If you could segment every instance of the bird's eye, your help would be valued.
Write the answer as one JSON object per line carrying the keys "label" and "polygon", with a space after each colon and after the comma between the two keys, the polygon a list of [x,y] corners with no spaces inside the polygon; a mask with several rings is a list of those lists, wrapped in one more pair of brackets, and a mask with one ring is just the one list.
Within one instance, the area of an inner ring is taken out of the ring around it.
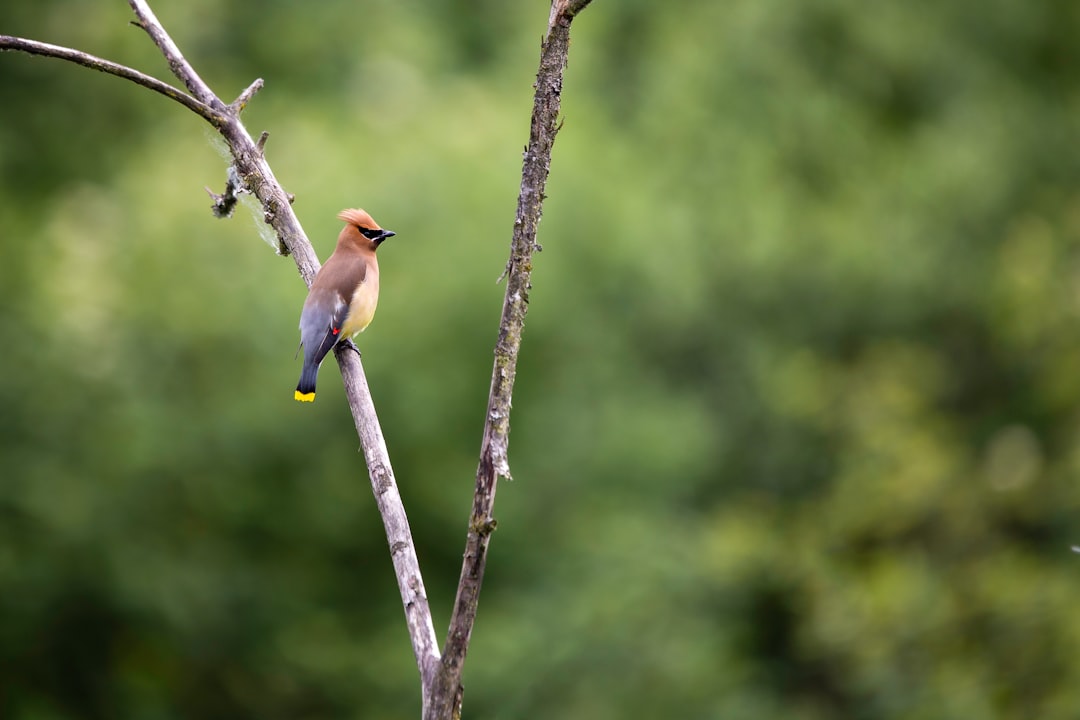
{"label": "bird's eye", "polygon": [[382,235],[382,230],[378,229],[365,228],[357,226],[358,228],[363,235],[369,239],[376,239]]}

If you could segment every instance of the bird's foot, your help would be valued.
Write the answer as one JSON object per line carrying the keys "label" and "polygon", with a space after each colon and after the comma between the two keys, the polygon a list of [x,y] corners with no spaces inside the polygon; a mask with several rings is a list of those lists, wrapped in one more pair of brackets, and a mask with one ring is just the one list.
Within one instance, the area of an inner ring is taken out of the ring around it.
{"label": "bird's foot", "polygon": [[355,352],[358,357],[362,357],[361,351],[352,339],[347,338],[340,341],[339,344],[344,350],[350,350]]}

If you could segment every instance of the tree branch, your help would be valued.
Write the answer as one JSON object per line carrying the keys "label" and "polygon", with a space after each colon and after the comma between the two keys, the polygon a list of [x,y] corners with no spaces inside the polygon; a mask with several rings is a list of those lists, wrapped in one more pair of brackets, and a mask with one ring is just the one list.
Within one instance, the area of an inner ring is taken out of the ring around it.
{"label": "tree branch", "polygon": [[[214,94],[186,60],[144,0],[128,0],[138,19],[137,25],[148,33],[165,57],[171,70],[189,89],[191,96],[138,71],[71,49],[0,35],[0,49],[11,49],[59,58],[122,77],[176,100],[210,122],[224,138],[234,159],[225,196],[215,196],[216,211],[220,212],[240,188],[255,195],[263,207],[265,221],[277,232],[280,254],[292,256],[305,283],[310,286],[321,264],[291,207],[291,198],[276,179],[263,154],[266,133],[256,143],[240,120],[239,113],[263,83],[258,79],[229,106]],[[373,491],[386,531],[423,688],[431,686],[439,661],[438,645],[410,530],[360,359],[355,353],[336,351],[351,411],[363,449]]]}
{"label": "tree branch", "polygon": [[22,38],[4,35],[0,35],[0,50],[24,52],[33,55],[52,57],[67,60],[88,68],[127,79],[135,83],[172,99],[205,119],[217,129],[227,121],[222,113],[215,111],[212,107],[164,82],[133,69],[77,50]]}
{"label": "tree branch", "polygon": [[529,142],[524,153],[522,175],[507,271],[507,283],[495,355],[472,509],[467,535],[462,569],[445,649],[431,697],[425,699],[424,720],[441,720],[460,716],[463,691],[461,675],[475,620],[490,538],[497,524],[492,515],[498,478],[510,478],[508,451],[511,399],[526,312],[528,307],[533,254],[538,248],[536,237],[550,165],[552,147],[558,131],[563,72],[567,64],[570,25],[573,19],[591,0],[553,0],[547,32],[542,45],[535,90]]}
{"label": "tree branch", "polygon": [[341,369],[347,397],[364,453],[377,506],[383,521],[405,613],[409,632],[421,677],[422,695],[433,682],[441,659],[429,604],[407,518],[389,459],[385,442],[358,354],[349,348],[340,345],[334,350]]}
{"label": "tree branch", "polygon": [[[235,113],[239,114],[246,106],[257,92],[261,90],[264,84],[262,79],[258,78],[247,88],[229,106]],[[268,134],[264,132],[259,141],[258,146],[260,151],[265,143],[265,135]]]}
{"label": "tree branch", "polygon": [[129,4],[139,20],[135,24],[146,32],[161,51],[174,75],[182,81],[192,95],[208,105],[220,110],[224,110],[224,104],[194,70],[181,53],[145,0],[129,0]]}

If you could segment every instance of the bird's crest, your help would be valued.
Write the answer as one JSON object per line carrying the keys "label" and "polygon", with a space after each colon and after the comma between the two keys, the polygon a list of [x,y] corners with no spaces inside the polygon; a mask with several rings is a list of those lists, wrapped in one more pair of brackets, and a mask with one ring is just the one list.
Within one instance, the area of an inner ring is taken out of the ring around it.
{"label": "bird's crest", "polygon": [[342,220],[351,225],[355,225],[363,228],[374,229],[379,229],[378,225],[367,212],[361,209],[345,209],[338,213],[337,217]]}

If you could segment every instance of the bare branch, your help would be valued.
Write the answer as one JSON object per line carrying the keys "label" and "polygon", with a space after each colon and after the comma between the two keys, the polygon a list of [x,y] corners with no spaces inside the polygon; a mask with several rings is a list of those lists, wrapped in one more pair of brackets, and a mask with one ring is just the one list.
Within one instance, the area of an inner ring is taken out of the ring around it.
{"label": "bare branch", "polygon": [[592,0],[568,0],[565,4],[565,9],[563,12],[564,17],[571,19],[588,5],[589,5]]}
{"label": "bare branch", "polygon": [[124,78],[172,99],[205,119],[215,127],[220,127],[225,121],[224,116],[212,107],[164,82],[133,69],[77,50],[12,36],[0,35],[0,50],[13,50],[41,56],[52,57],[69,61],[91,69]]}
{"label": "bare branch", "polygon": [[511,478],[508,458],[509,420],[517,360],[529,298],[533,254],[539,247],[536,240],[555,136],[561,126],[558,120],[561,103],[562,79],[568,56],[570,27],[573,17],[591,0],[553,0],[548,29],[542,48],[536,83],[529,141],[524,153],[522,175],[507,272],[507,281],[493,370],[463,564],[448,635],[438,676],[430,697],[425,697],[424,720],[443,720],[460,717],[463,691],[461,675],[475,620],[490,538],[497,524],[492,516],[498,477]]}
{"label": "bare branch", "polygon": [[[411,639],[423,688],[430,686],[439,658],[438,645],[406,513],[398,491],[384,439],[359,356],[340,346],[336,352],[355,426],[363,448],[373,493],[384,523]],[[318,260],[291,207],[292,199],[275,178],[262,152],[268,135],[264,131],[256,143],[238,118],[241,108],[261,86],[261,81],[255,81],[228,110],[228,122],[219,129],[231,149],[236,170],[247,190],[255,195],[263,205],[265,221],[278,233],[281,254],[292,254],[305,283],[310,286],[319,267]],[[175,74],[198,96],[207,92],[210,104],[224,107],[187,62],[143,0],[129,0],[143,27],[163,52]]]}
{"label": "bare branch", "polygon": [[349,348],[338,345],[335,350],[356,428],[364,453],[376,502],[383,521],[405,613],[410,636],[421,677],[422,690],[426,690],[434,680],[440,659],[440,655],[429,604],[407,518],[390,463],[385,442],[358,354]]}
{"label": "bare branch", "polygon": [[239,95],[229,106],[234,113],[238,114],[243,111],[254,95],[263,88],[264,82],[261,78],[257,78],[254,82]]}
{"label": "bare branch", "polygon": [[181,53],[145,0],[128,0],[139,22],[134,23],[148,34],[161,51],[174,75],[183,82],[191,94],[206,104],[220,110],[224,109],[224,104],[194,70]]}
{"label": "bare branch", "polygon": [[590,0],[552,0],[552,5],[549,17],[548,30],[548,37],[556,24],[563,24],[568,28],[570,23],[576,15],[580,11],[592,1]]}
{"label": "bare branch", "polygon": [[[210,193],[215,200],[215,212],[232,202],[238,192],[251,192],[262,204],[265,221],[273,227],[279,239],[279,254],[292,255],[302,278],[309,287],[321,265],[291,206],[292,198],[277,181],[262,152],[268,134],[263,133],[256,144],[238,117],[243,107],[261,86],[261,80],[252,84],[229,106],[211,91],[185,59],[144,0],[128,0],[138,19],[137,25],[148,33],[165,57],[174,74],[187,86],[191,96],[131,69],[74,50],[0,35],[0,47],[60,58],[126,78],[176,100],[209,121],[223,136],[233,157],[225,193],[221,196]],[[432,685],[439,661],[438,645],[408,523],[359,356],[349,352],[336,352],[357,431],[365,453],[372,489],[385,526],[413,647],[424,690]]]}

